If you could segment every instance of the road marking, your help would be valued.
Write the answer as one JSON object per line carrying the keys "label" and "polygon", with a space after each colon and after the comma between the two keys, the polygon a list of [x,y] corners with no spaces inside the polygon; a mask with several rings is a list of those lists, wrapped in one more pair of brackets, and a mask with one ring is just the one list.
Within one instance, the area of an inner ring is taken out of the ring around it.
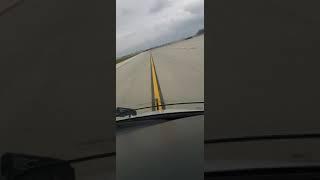
{"label": "road marking", "polygon": [[161,92],[157,76],[152,54],[150,52],[150,59],[151,69],[152,85],[153,97],[153,102],[152,106],[156,106],[156,110],[161,111],[162,111],[166,108],[163,105],[163,99],[161,97]]}

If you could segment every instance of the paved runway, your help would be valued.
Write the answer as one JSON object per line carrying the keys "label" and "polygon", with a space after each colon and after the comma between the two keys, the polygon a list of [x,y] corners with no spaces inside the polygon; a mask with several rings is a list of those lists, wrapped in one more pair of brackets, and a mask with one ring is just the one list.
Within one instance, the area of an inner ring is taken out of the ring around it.
{"label": "paved runway", "polygon": [[[203,108],[203,105],[198,105],[160,106],[164,104],[199,101],[204,101],[204,36],[202,35],[193,38],[144,52],[121,63],[117,64],[116,68],[116,103],[117,107],[137,108],[146,106],[159,105],[160,110],[167,108]],[[145,111],[151,111],[149,109]]]}

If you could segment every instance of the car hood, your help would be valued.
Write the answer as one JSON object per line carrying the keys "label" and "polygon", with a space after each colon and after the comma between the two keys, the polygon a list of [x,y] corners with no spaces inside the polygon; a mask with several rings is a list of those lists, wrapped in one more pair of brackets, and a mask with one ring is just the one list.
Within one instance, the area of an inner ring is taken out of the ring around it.
{"label": "car hood", "polygon": [[166,179],[170,180],[183,179],[189,180],[198,179],[203,176],[203,133],[204,115],[200,115],[178,119],[174,121],[168,121],[151,126],[139,127],[117,130],[117,178],[122,180],[141,179],[148,179],[159,180]]}

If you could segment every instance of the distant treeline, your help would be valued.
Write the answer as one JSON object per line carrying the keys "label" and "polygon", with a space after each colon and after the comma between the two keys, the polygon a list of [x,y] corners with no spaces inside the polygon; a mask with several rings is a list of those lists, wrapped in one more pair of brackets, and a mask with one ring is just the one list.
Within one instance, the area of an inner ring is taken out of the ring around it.
{"label": "distant treeline", "polygon": [[132,53],[128,55],[126,55],[116,59],[116,64],[117,64],[126,60],[130,58],[139,54],[141,52],[134,52],[136,53]]}
{"label": "distant treeline", "polygon": [[199,35],[204,34],[204,29],[200,29],[197,33],[196,35]]}

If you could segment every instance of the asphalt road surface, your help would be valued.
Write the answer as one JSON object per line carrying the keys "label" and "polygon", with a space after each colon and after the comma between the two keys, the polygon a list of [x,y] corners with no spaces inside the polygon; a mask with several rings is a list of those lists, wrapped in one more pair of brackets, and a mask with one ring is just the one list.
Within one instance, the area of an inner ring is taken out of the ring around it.
{"label": "asphalt road surface", "polygon": [[[174,103],[204,101],[204,34],[190,39],[181,41],[165,46],[144,52],[125,61],[116,65],[116,103],[117,107],[137,108],[154,105],[158,107],[156,110],[176,108],[182,109],[190,108],[194,109],[203,108],[202,104],[171,106],[163,106],[166,104]],[[151,111],[148,109],[144,111]]]}

